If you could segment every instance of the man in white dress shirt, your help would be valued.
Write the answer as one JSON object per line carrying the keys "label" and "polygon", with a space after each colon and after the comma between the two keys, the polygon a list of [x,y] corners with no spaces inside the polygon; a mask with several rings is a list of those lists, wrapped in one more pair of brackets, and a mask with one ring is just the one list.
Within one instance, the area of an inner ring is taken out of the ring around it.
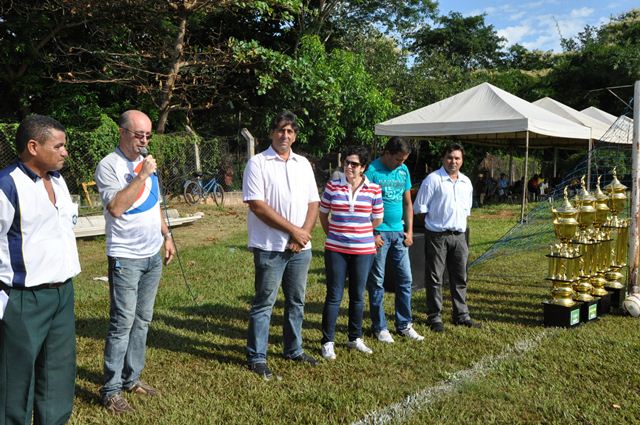
{"label": "man in white dress shirt", "polygon": [[442,158],[443,166],[426,177],[422,183],[414,203],[414,214],[424,215],[425,227],[425,285],[427,293],[427,313],[430,329],[435,332],[444,332],[442,316],[442,291],[444,270],[448,270],[450,291],[452,299],[452,318],[454,324],[478,329],[481,325],[471,319],[466,301],[468,244],[464,238],[473,198],[473,189],[470,179],[460,172],[464,157],[464,148],[458,144],[451,144],[444,150]]}

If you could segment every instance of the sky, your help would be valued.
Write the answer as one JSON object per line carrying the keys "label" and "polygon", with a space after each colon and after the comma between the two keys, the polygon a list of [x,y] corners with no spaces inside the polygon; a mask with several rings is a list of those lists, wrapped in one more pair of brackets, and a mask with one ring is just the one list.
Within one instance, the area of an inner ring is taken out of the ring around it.
{"label": "sky", "polygon": [[485,23],[493,25],[498,34],[507,39],[507,47],[513,44],[518,43],[530,50],[536,49],[547,51],[561,52],[559,30],[563,38],[573,38],[588,25],[596,27],[608,22],[612,16],[615,17],[634,8],[640,7],[638,0],[514,0],[507,1],[486,0],[438,0],[440,15],[446,15],[451,11],[459,12],[465,16],[477,15],[485,13]]}

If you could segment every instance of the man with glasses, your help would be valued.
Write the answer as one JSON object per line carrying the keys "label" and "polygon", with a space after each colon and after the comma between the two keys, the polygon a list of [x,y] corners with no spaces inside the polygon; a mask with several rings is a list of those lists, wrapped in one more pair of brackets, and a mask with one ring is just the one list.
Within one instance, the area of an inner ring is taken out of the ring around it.
{"label": "man with glasses", "polygon": [[95,172],[95,179],[103,203],[106,226],[106,244],[110,298],[110,323],[104,351],[104,384],[100,391],[102,404],[112,413],[118,414],[133,410],[122,394],[123,390],[131,393],[149,396],[156,396],[159,391],[140,379],[144,365],[147,333],[152,318],[154,304],[162,269],[163,259],[160,252],[164,240],[164,263],[168,264],[173,258],[175,251],[170,231],[162,216],[158,178],[155,173],[157,168],[155,159],[150,155],[146,155],[152,127],[150,118],[140,111],[130,110],[122,114],[119,121],[119,144],[115,151],[102,159]]}
{"label": "man with glasses", "polygon": [[381,186],[384,208],[383,222],[374,231],[377,250],[367,284],[369,295],[372,330],[379,341],[386,343],[395,343],[388,329],[383,303],[386,262],[390,261],[396,279],[395,296],[395,328],[398,333],[410,340],[421,341],[425,338],[418,334],[412,324],[411,300],[412,296],[412,277],[409,253],[409,248],[413,243],[413,210],[410,192],[411,182],[409,171],[404,163],[410,154],[410,147],[404,139],[393,137],[386,144],[382,156],[371,163],[365,174],[370,181]]}

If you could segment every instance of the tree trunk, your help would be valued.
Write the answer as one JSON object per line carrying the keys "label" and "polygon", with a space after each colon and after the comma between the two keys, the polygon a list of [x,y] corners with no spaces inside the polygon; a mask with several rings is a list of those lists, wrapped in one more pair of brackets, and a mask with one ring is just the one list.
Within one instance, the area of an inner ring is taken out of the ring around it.
{"label": "tree trunk", "polygon": [[156,130],[157,133],[162,134],[164,133],[170,111],[172,106],[171,101],[174,92],[176,79],[178,78],[181,68],[183,64],[184,40],[186,32],[187,20],[189,12],[188,8],[181,8],[180,13],[180,21],[179,28],[174,47],[174,52],[169,72],[162,93],[162,99],[160,105],[160,112]]}

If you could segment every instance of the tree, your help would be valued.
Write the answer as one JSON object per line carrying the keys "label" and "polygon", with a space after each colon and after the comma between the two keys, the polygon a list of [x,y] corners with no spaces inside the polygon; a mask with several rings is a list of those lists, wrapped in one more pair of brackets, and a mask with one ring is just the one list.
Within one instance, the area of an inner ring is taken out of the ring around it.
{"label": "tree", "polygon": [[[298,41],[306,35],[318,35],[323,43],[333,45],[345,47],[339,40],[344,34],[357,30],[363,30],[376,29],[386,34],[398,34],[402,37],[409,37],[413,29],[420,26],[433,17],[437,9],[437,2],[432,0],[303,0],[301,9],[297,17],[297,27]],[[332,38],[333,42],[329,43]]]}
{"label": "tree", "polygon": [[435,19],[435,23],[440,26],[434,27],[427,25],[415,32],[415,41],[413,45],[413,49],[422,61],[427,61],[435,54],[447,57],[451,63],[467,70],[496,67],[501,64],[503,55],[501,49],[505,39],[497,35],[493,25],[486,25],[484,21],[484,15],[465,17],[457,12],[452,12],[447,16],[441,16]]}
{"label": "tree", "polygon": [[[634,9],[616,18],[598,28],[588,27],[574,40],[574,50],[566,51],[560,58],[558,64],[548,76],[549,84],[556,89],[557,99],[580,110],[592,104],[614,114],[621,114],[626,110],[626,105],[604,88],[631,85],[640,77],[640,9]],[[626,102],[632,95],[632,87],[616,89],[616,95]]]}

